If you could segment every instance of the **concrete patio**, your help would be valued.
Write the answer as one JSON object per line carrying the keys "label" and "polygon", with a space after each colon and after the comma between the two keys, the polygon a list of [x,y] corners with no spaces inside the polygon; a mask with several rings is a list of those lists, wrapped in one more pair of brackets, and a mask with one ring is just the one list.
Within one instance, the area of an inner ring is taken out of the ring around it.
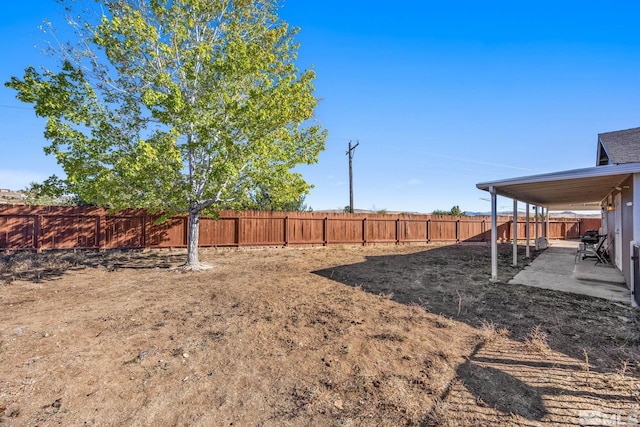
{"label": "concrete patio", "polygon": [[509,283],[586,295],[629,304],[631,303],[631,293],[626,285],[624,277],[619,270],[609,265],[595,264],[596,260],[591,258],[574,260],[579,242],[575,241],[558,241],[550,241],[550,247],[544,251],[528,266],[517,274]]}

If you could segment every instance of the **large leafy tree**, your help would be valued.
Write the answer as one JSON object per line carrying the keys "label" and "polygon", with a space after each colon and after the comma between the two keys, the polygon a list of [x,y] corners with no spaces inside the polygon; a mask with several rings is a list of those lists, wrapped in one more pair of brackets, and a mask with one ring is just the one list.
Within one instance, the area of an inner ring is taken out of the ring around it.
{"label": "large leafy tree", "polygon": [[79,43],[54,46],[61,65],[55,70],[27,68],[22,78],[13,77],[6,85],[16,90],[19,100],[34,104],[36,115],[48,118],[45,135],[51,144],[44,151],[55,155],[65,172],[67,189],[82,199],[117,209],[140,207],[167,213],[189,212],[187,268],[199,268],[198,249],[199,220],[202,214],[221,208],[246,205],[257,188],[265,188],[275,204],[296,199],[310,188],[300,174],[291,171],[296,165],[315,163],[324,145],[327,132],[311,121],[318,100],[313,93],[314,70],[299,70],[295,64],[298,48],[295,38],[297,31],[278,17],[276,1],[270,0],[105,0],[97,2],[99,7],[77,13],[72,10],[74,0],[67,0],[68,21],[75,28]]}

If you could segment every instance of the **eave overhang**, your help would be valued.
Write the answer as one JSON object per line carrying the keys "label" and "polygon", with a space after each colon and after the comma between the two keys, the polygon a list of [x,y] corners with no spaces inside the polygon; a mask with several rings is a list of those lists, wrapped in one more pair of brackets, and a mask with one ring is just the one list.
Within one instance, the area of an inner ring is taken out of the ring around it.
{"label": "eave overhang", "polygon": [[550,210],[599,210],[603,200],[617,187],[621,185],[628,177],[635,173],[640,173],[640,163],[631,163],[618,165],[608,165],[543,174],[526,176],[488,182],[479,183],[475,186],[481,190],[489,191],[492,186],[496,194],[523,202],[544,207]]}

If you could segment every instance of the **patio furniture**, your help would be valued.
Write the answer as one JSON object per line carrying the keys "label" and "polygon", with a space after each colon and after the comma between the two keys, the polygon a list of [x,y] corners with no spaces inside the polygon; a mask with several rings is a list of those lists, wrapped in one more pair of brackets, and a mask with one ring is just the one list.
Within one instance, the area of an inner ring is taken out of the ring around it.
{"label": "patio furniture", "polygon": [[576,263],[579,257],[583,260],[587,258],[596,258],[596,264],[602,263],[603,264],[608,264],[608,250],[611,244],[611,242],[605,245],[607,242],[607,235],[594,235],[593,233],[589,233],[590,229],[582,238],[577,250],[575,258]]}
{"label": "patio furniture", "polygon": [[605,241],[601,246],[601,247],[598,252],[600,256],[598,261],[596,263],[597,265],[600,261],[601,262],[605,264],[612,264],[610,253],[610,249],[613,243],[614,239],[615,238],[607,239],[605,237]]}

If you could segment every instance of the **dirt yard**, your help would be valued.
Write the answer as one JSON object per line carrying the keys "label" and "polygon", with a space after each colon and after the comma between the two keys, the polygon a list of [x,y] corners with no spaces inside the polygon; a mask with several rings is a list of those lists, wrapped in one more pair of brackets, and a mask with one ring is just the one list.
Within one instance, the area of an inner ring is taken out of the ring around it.
{"label": "dirt yard", "polygon": [[[393,246],[201,251],[201,259],[215,266],[213,270],[186,274],[174,268],[186,259],[182,252],[26,254],[0,254],[0,426],[316,426],[637,425],[640,415],[639,315],[626,306],[597,299],[502,283],[490,283],[490,252],[486,245]],[[501,248],[500,270],[504,281],[518,271],[510,268],[511,247]]]}

